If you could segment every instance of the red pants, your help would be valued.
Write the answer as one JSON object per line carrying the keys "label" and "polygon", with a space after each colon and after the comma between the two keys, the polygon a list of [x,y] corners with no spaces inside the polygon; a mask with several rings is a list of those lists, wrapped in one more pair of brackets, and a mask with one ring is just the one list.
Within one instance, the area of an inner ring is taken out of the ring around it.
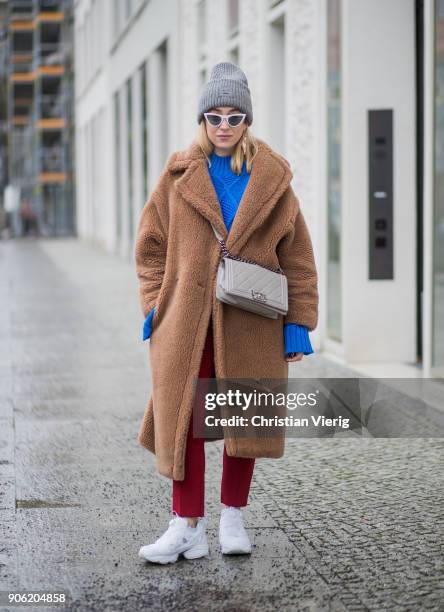
{"label": "red pants", "polygon": [[[193,421],[191,417],[188,432],[185,462],[185,479],[181,481],[173,480],[172,503],[172,508],[179,516],[190,517],[204,517],[205,469],[205,438],[194,438],[193,433]],[[232,457],[228,456],[224,445],[220,501],[227,506],[241,507],[247,505],[248,496],[255,463],[255,458]],[[199,373],[199,378],[215,378],[212,326],[211,317],[210,320]]]}

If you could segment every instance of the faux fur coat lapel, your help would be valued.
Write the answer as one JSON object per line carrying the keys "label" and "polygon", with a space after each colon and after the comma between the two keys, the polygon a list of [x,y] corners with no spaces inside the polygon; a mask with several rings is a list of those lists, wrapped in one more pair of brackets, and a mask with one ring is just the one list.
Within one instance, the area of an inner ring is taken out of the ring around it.
{"label": "faux fur coat lapel", "polygon": [[258,151],[255,156],[249,181],[243,195],[229,233],[226,228],[217,195],[209,174],[207,161],[198,144],[194,142],[183,152],[176,153],[169,161],[168,168],[173,172],[186,170],[175,182],[176,188],[186,201],[195,208],[216,227],[226,242],[227,249],[233,248],[240,250],[257,227],[262,224],[288,186],[293,176],[292,172],[287,161],[273,150],[261,139],[255,138],[258,145]]}

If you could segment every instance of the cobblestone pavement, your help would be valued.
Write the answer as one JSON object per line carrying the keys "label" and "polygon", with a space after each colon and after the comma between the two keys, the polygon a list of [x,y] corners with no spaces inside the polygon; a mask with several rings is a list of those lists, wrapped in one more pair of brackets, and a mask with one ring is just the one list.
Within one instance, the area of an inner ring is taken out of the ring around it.
{"label": "cobblestone pavement", "polygon": [[[444,610],[442,536],[443,512],[443,442],[439,439],[378,439],[347,437],[325,440],[287,440],[286,455],[278,460],[258,460],[245,521],[255,546],[251,557],[221,557],[217,539],[222,441],[207,444],[207,512],[211,553],[208,559],[181,561],[172,566],[149,565],[137,557],[138,548],[161,534],[168,524],[170,505],[170,482],[156,473],[152,456],[135,440],[150,387],[147,343],[141,343],[141,317],[133,264],[73,239],[0,242],[0,554],[0,589],[43,590],[66,589],[72,599],[66,610],[221,610],[228,611],[277,610],[332,611],[389,610]],[[344,375],[344,369],[315,354],[291,366],[290,377],[315,372],[320,376]]]}

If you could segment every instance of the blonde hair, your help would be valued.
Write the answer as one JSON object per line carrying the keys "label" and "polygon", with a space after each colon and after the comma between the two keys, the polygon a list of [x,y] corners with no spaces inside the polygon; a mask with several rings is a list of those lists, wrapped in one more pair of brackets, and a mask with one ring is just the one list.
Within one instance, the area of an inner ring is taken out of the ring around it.
{"label": "blonde hair", "polygon": [[[240,175],[244,161],[246,162],[246,169],[249,174],[251,172],[253,160],[259,149],[254,136],[247,127],[244,131],[241,137],[235,146],[234,151],[231,157],[231,170],[238,175]],[[205,118],[199,124],[195,139],[195,140],[200,147],[206,158],[208,163],[210,164],[209,156],[214,150],[214,146],[207,134]],[[242,143],[245,137],[246,150],[245,155],[242,147]]]}

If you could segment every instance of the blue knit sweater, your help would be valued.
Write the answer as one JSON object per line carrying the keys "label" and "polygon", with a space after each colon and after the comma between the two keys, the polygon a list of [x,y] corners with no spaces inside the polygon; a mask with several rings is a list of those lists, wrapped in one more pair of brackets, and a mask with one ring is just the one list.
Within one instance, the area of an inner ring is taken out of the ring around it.
{"label": "blue knit sweater", "polygon": [[[228,231],[230,231],[233,221],[243,194],[248,183],[250,176],[247,171],[245,161],[240,175],[235,174],[231,169],[231,156],[224,157],[217,155],[213,152],[210,156],[210,162],[209,173],[219,200],[224,221]],[[296,352],[302,352],[306,355],[310,354],[314,352],[310,342],[308,331],[305,326],[294,323],[286,323],[284,326],[284,334],[285,356],[289,355]],[[155,308],[152,308],[145,320],[143,327],[143,340],[149,339],[151,333],[151,321],[154,314]]]}

